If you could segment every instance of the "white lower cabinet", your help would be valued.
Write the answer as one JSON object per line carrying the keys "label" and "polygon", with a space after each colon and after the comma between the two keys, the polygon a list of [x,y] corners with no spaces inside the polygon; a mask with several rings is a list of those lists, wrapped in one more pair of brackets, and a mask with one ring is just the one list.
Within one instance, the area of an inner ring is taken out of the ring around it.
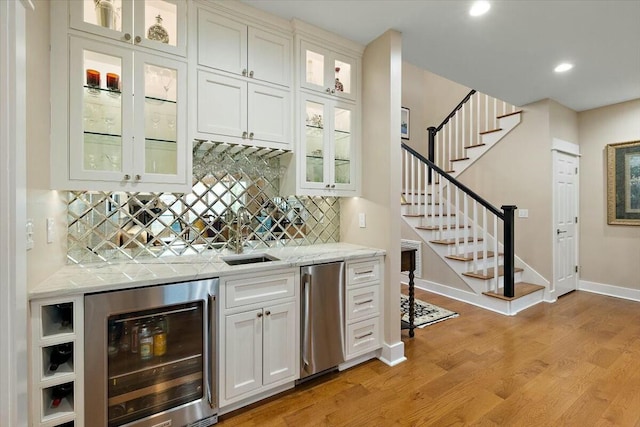
{"label": "white lower cabinet", "polygon": [[381,337],[380,328],[382,313],[382,302],[380,298],[381,282],[383,276],[383,259],[380,257],[371,259],[347,262],[347,266],[345,298],[345,317],[346,321],[345,330],[345,349],[347,361],[381,348]]}
{"label": "white lower cabinet", "polygon": [[220,344],[220,409],[233,403],[250,400],[254,396],[261,395],[271,389],[288,383],[292,384],[298,378],[299,328],[295,281],[297,273],[290,271],[257,277],[247,276],[223,280],[220,287],[221,301],[225,301],[220,313],[221,331]]}

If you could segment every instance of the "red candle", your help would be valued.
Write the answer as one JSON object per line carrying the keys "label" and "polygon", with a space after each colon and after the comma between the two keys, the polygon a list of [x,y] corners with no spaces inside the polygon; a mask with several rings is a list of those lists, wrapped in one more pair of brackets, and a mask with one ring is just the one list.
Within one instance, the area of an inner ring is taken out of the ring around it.
{"label": "red candle", "polygon": [[107,87],[110,90],[115,91],[119,91],[120,89],[119,75],[114,73],[107,73],[106,77]]}
{"label": "red candle", "polygon": [[86,72],[86,78],[87,86],[92,87],[100,87],[100,72],[96,70],[91,69],[87,69]]}

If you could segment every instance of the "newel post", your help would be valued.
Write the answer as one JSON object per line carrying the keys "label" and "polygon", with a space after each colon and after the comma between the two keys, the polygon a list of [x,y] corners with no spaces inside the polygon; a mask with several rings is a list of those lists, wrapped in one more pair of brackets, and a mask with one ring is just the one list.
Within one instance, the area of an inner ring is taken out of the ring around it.
{"label": "newel post", "polygon": [[504,230],[503,234],[504,242],[504,274],[503,278],[504,288],[504,296],[510,298],[515,297],[514,271],[515,249],[514,213],[517,208],[518,207],[514,205],[504,205],[500,207],[504,213]]}
{"label": "newel post", "polygon": [[[437,131],[436,127],[430,126],[432,127],[427,128],[428,134],[428,159],[435,164],[435,139]],[[431,184],[432,182],[432,175],[431,168],[429,168],[428,173],[428,183]]]}

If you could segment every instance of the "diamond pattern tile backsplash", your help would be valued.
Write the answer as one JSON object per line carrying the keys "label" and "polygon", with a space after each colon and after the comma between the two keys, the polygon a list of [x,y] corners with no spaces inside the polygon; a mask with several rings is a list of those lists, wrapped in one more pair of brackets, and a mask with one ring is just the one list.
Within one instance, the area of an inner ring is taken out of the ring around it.
{"label": "diamond pattern tile backsplash", "polygon": [[69,263],[80,263],[198,253],[208,250],[234,249],[239,240],[247,247],[298,246],[339,241],[339,199],[332,197],[279,196],[279,181],[283,172],[279,159],[280,151],[194,141],[193,192],[186,194],[160,193],[88,192],[65,192],[68,218],[68,248],[67,255]]}

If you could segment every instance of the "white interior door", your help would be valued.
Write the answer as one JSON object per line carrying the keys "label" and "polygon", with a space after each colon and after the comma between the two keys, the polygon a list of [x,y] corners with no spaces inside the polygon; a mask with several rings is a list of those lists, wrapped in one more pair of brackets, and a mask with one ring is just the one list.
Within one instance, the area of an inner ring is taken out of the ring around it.
{"label": "white interior door", "polygon": [[553,157],[554,228],[553,232],[554,272],[553,288],[557,297],[577,289],[578,281],[578,229],[577,225],[578,219],[578,156],[554,149]]}

